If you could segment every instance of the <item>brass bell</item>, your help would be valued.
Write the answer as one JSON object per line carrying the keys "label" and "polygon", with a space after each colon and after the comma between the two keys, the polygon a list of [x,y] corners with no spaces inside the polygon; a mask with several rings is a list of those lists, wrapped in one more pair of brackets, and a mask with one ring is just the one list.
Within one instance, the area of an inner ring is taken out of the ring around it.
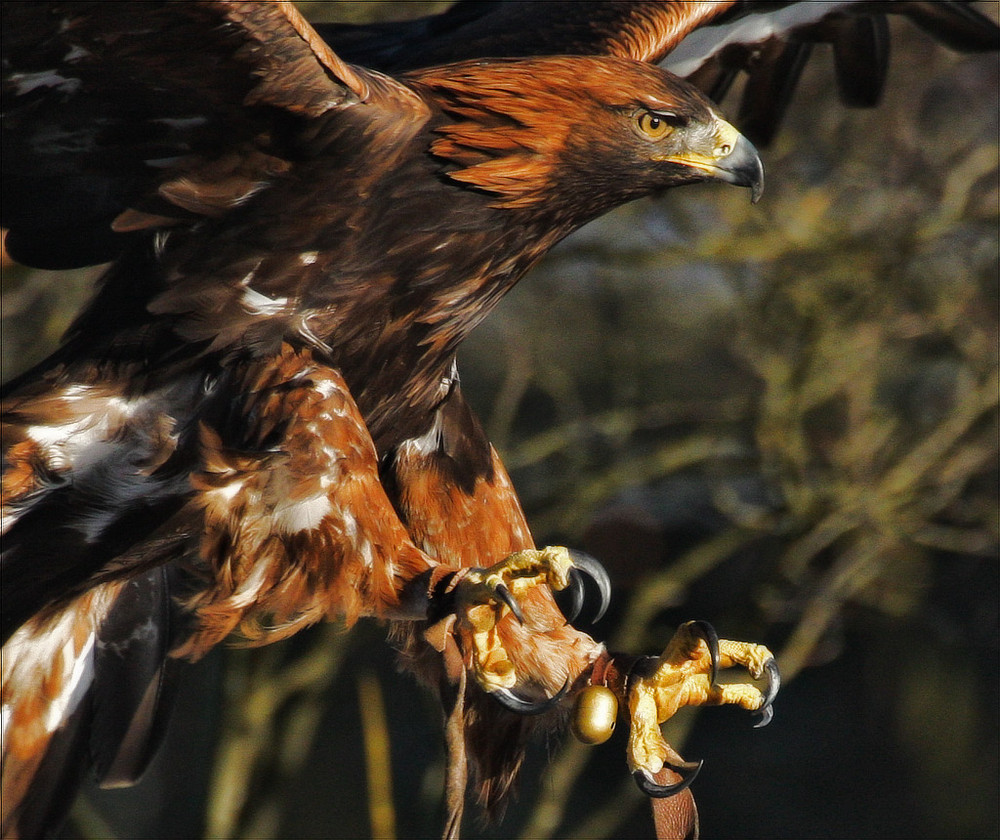
{"label": "brass bell", "polygon": [[609,739],[614,730],[618,711],[618,703],[616,695],[607,687],[599,685],[591,685],[580,691],[576,699],[571,718],[571,729],[576,738],[586,744],[601,744]]}

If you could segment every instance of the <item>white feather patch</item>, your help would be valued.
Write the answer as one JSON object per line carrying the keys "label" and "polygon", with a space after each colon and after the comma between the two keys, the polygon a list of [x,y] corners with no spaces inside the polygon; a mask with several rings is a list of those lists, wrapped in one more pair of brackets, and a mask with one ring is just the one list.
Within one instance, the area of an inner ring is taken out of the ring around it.
{"label": "white feather patch", "polygon": [[440,449],[442,442],[442,436],[443,432],[440,412],[437,412],[433,423],[428,431],[422,435],[404,441],[400,448],[408,455],[417,455],[421,457],[426,457]]}
{"label": "white feather patch", "polygon": [[93,679],[93,660],[92,653],[96,634],[91,631],[82,650],[77,653],[72,640],[68,640],[63,647],[62,652],[63,669],[64,675],[62,692],[52,700],[46,711],[44,726],[49,731],[54,731],[73,713],[86,693]]}
{"label": "white feather patch", "polygon": [[332,505],[329,499],[324,493],[297,502],[279,505],[274,510],[274,517],[277,528],[285,534],[292,534],[317,528],[323,520],[332,510]]}
{"label": "white feather patch", "polygon": [[253,568],[251,572],[242,582],[229,600],[230,604],[235,608],[240,609],[248,607],[261,599],[260,594],[264,584],[269,567],[266,563],[258,562]]}
{"label": "white feather patch", "polygon": [[243,480],[235,480],[206,492],[213,497],[218,497],[222,504],[230,503],[237,495],[243,487]]}
{"label": "white feather patch", "polygon": [[[72,608],[63,613],[58,620],[38,633],[30,622],[17,630],[3,647],[2,679],[5,689],[10,686],[39,684],[42,675],[56,675],[55,679],[45,679],[45,685],[58,687],[58,692],[45,695],[41,721],[46,731],[53,732],[74,712],[88,690],[93,678],[93,651],[96,631],[91,629],[81,648],[77,649],[74,638],[78,630],[75,626],[79,616]],[[6,745],[7,727],[13,716],[13,707],[4,704],[0,717],[1,735]],[[15,690],[10,695],[16,701],[19,693]]]}
{"label": "white feather patch", "polygon": [[284,310],[288,303],[288,297],[271,298],[247,286],[242,295],[241,303],[248,314],[269,316],[278,314]]}
{"label": "white feather patch", "polygon": [[66,78],[53,69],[35,72],[12,74],[9,79],[15,86],[15,94],[21,96],[29,93],[39,88],[53,88],[65,94],[75,93],[82,86],[82,81],[78,78]]}
{"label": "white feather patch", "polygon": [[[146,404],[145,398],[130,401],[117,397],[110,397],[103,400],[100,412],[92,411],[68,422],[57,424],[29,426],[24,433],[43,450],[50,460],[50,466],[57,470],[70,468],[80,470],[98,462],[108,455],[118,444],[113,441],[114,434]],[[89,396],[86,388],[76,385],[68,387],[61,397],[71,404]]]}

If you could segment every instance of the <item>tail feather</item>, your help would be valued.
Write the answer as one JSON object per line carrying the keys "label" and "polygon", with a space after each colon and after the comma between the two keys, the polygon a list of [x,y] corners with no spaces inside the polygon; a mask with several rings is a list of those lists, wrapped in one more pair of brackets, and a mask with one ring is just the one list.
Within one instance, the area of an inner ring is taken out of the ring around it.
{"label": "tail feather", "polygon": [[178,661],[169,657],[176,628],[176,608],[172,601],[170,571],[165,567],[159,567],[126,583],[100,628],[95,652],[95,677],[93,688],[90,754],[98,780],[103,788],[133,785],[144,772],[162,739],[173,698]]}
{"label": "tail feather", "polygon": [[35,837],[49,835],[64,818],[87,768],[93,764],[103,786],[118,786],[135,782],[156,750],[167,714],[176,662],[168,658],[172,632],[170,578],[162,568],[127,581],[110,583],[94,588],[52,615],[33,619],[20,627],[3,647],[1,699],[3,730],[0,784],[2,799],[1,831],[4,837]]}

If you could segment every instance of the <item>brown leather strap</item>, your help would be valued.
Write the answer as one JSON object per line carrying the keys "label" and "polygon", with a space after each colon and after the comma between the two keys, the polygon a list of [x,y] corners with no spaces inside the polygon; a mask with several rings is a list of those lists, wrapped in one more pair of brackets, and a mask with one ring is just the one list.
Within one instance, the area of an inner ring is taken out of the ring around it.
{"label": "brown leather strap", "polygon": [[445,714],[446,768],[445,794],[446,800],[446,819],[442,840],[459,840],[468,778],[468,765],[465,740],[465,698],[467,683],[467,671],[462,654],[454,638],[453,629],[456,618],[452,613],[426,628],[424,632],[424,639],[436,650],[442,654],[442,669],[439,680],[439,691]]}
{"label": "brown leather strap", "polygon": [[[686,789],[671,797],[662,799],[651,799],[651,804],[657,840],[697,840],[699,833],[698,811],[691,789]],[[665,767],[654,776],[656,783],[662,785],[675,784],[682,780],[678,774]],[[668,756],[669,761],[683,763],[682,757],[672,750],[672,755]]]}
{"label": "brown leather strap", "polygon": [[468,765],[465,746],[464,704],[466,684],[466,670],[461,668],[451,708],[447,710],[445,731],[447,752],[446,769],[446,805],[447,815],[442,840],[459,840],[467,785]]}

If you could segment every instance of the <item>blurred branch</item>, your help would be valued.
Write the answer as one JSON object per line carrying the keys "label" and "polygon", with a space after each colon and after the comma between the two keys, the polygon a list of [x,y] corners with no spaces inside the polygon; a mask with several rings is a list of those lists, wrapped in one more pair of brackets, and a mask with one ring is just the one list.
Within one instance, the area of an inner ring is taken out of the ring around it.
{"label": "blurred branch", "polygon": [[395,814],[392,787],[391,759],[388,727],[380,683],[371,672],[365,672],[358,676],[358,697],[365,747],[368,790],[368,804],[372,838],[379,840],[392,840],[396,837]]}
{"label": "blurred branch", "polygon": [[638,581],[633,595],[610,644],[613,650],[639,651],[648,649],[651,642],[649,628],[658,613],[669,607],[683,603],[687,587],[707,574],[760,535],[738,528],[728,528],[686,552],[668,566]]}
{"label": "blurred branch", "polygon": [[[323,712],[323,695],[338,673],[349,643],[342,628],[331,623],[317,628],[309,650],[290,664],[284,662],[288,652],[280,645],[233,653],[226,676],[224,731],[220,741],[207,810],[206,836],[211,838],[264,837],[275,836],[280,820],[283,789],[303,766]],[[261,795],[251,799],[251,793],[259,788],[254,780],[266,771],[271,780]]]}
{"label": "blurred branch", "polygon": [[600,472],[591,472],[574,483],[571,495],[572,504],[533,517],[536,529],[545,532],[556,532],[568,534],[579,534],[585,525],[591,521],[597,507],[624,489],[650,483],[688,467],[748,455],[747,447],[730,439],[721,440],[714,435],[695,434],[678,441],[659,446],[649,453],[623,457],[610,467]]}

